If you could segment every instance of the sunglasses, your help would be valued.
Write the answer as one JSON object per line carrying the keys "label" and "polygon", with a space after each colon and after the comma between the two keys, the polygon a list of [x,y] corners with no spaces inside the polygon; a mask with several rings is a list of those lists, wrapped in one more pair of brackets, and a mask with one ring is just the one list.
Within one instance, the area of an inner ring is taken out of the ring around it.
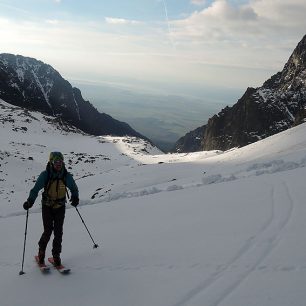
{"label": "sunglasses", "polygon": [[51,162],[55,165],[58,165],[63,164],[63,160],[61,159],[56,159]]}

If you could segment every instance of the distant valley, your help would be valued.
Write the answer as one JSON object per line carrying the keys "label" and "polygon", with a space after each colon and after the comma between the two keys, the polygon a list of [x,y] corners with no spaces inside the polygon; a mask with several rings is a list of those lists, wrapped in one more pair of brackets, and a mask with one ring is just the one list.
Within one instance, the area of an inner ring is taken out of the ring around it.
{"label": "distant valley", "polygon": [[149,138],[160,148],[165,151],[170,150],[178,139],[189,131],[206,122],[214,114],[227,105],[233,104],[241,94],[242,90],[234,89],[224,89],[220,90],[203,88],[202,93],[198,93],[198,96],[176,95],[166,95],[161,93],[147,92],[135,89],[125,88],[119,85],[105,84],[95,84],[87,82],[73,81],[74,85],[81,89],[84,97],[90,100],[100,112],[105,112],[122,121],[126,122],[135,130]]}

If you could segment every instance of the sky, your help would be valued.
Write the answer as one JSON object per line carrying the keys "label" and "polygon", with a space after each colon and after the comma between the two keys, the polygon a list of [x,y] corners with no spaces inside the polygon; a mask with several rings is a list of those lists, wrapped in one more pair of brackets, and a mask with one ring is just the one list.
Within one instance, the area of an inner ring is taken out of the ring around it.
{"label": "sky", "polygon": [[306,0],[141,0],[117,1],[93,0],[89,1],[77,0],[0,0],[0,52],[18,54],[36,58],[50,64],[69,80],[81,80],[91,82],[128,83],[153,89],[166,88],[167,83],[173,94],[177,90],[183,91],[183,88],[211,87],[240,88],[260,86],[266,79],[276,72],[281,70],[295,47],[306,33]]}

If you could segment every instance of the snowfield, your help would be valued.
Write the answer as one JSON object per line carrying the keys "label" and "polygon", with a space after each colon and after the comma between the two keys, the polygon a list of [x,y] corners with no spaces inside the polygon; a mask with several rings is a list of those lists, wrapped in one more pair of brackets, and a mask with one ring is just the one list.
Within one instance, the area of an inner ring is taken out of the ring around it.
{"label": "snowfield", "polygon": [[[0,100],[0,243],[0,306],[62,305],[69,306],[262,306],[306,306],[306,203],[306,125],[304,124],[245,147],[224,152],[216,151],[185,154],[164,154],[144,141],[129,137],[92,137],[62,125],[51,117],[17,108]],[[73,174],[80,189],[80,211],[95,241],[100,247],[95,249],[75,209],[67,204],[62,257],[63,263],[72,269],[70,275],[62,275],[53,269],[49,275],[43,275],[36,266],[33,256],[37,253],[37,243],[42,231],[40,196],[30,211],[24,270],[26,274],[20,275],[26,215],[22,205],[40,172],[44,169],[50,151],[59,150],[64,153],[66,166]]]}

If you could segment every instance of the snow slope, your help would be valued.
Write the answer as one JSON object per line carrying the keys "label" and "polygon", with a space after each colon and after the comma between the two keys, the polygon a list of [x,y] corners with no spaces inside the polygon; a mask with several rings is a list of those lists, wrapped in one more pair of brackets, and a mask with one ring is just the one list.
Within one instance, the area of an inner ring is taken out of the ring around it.
{"label": "snow slope", "polygon": [[[276,306],[304,306],[306,298],[304,287],[306,282],[306,209],[305,200],[306,148],[306,125],[304,124],[243,148],[222,152],[201,152],[186,154],[163,154],[153,147],[135,138],[111,137],[92,137],[81,134],[74,130],[64,130],[50,118],[38,113],[27,112],[0,101],[0,197],[1,201],[0,214],[0,304],[4,306],[57,305],[76,306],[80,305],[127,306],[251,306],[255,305]],[[60,150],[64,153],[67,167],[71,168],[80,190],[80,211],[100,249],[95,249],[75,210],[67,205],[62,258],[65,264],[72,268],[72,274],[64,276],[52,270],[50,275],[42,275],[35,265],[33,258],[42,229],[39,198],[30,212],[24,271],[25,275],[20,276],[25,220],[25,213],[22,206],[35,179],[44,168],[51,150]]]}

